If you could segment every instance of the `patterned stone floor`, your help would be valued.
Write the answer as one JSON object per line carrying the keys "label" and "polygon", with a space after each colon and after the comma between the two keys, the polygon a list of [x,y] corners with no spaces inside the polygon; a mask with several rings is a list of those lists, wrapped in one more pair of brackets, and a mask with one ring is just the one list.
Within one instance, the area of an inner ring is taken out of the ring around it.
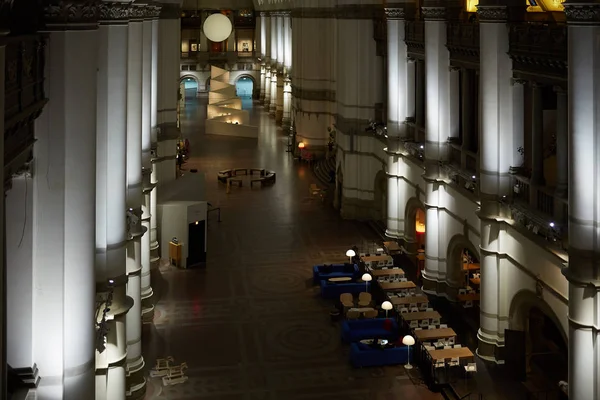
{"label": "patterned stone floor", "polygon": [[[341,220],[332,209],[310,198],[308,188],[315,180],[307,166],[297,164],[285,150],[286,138],[259,106],[251,110],[253,122],[260,126],[260,138],[255,140],[204,135],[202,122],[206,111],[202,100],[197,103],[188,103],[182,125],[183,134],[190,139],[192,158],[186,166],[206,173],[208,201],[222,208],[222,223],[217,223],[215,214],[209,218],[208,261],[206,269],[180,270],[164,264],[153,278],[153,287],[158,298],[154,323],[144,325],[144,349],[147,368],[152,368],[157,357],[173,356],[177,362],[187,361],[189,381],[178,386],[162,387],[159,379],[150,379],[146,399],[293,400],[342,399],[346,400],[441,399],[419,383],[418,377],[407,376],[402,367],[354,369],[348,363],[348,348],[340,343],[338,327],[330,322],[328,314],[333,305],[321,299],[310,281],[312,264],[326,261],[343,261],[346,249],[365,240],[366,227],[358,223]],[[229,195],[216,181],[216,171],[235,167],[264,167],[278,172],[275,186],[264,188],[234,187]]]}

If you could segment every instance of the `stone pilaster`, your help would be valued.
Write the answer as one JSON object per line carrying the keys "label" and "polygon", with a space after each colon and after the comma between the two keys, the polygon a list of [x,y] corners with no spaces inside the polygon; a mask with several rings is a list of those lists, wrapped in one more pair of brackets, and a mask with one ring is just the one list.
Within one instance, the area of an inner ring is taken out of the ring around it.
{"label": "stone pilaster", "polygon": [[600,189],[600,175],[594,166],[600,164],[600,153],[595,145],[600,132],[596,119],[597,102],[600,97],[600,61],[597,56],[600,52],[600,6],[599,2],[581,3],[564,2],[568,26],[568,68],[569,172],[569,262],[563,273],[569,281],[569,352],[569,399],[597,399],[600,373],[600,351],[597,345],[599,325],[597,307],[600,300],[598,274],[600,260],[597,228],[599,221],[597,210],[597,194]]}
{"label": "stone pilaster", "polygon": [[400,130],[403,125],[404,120],[401,115],[406,114],[406,108],[405,103],[407,94],[406,87],[407,80],[406,71],[406,45],[404,41],[404,8],[386,8],[385,10],[387,21],[387,57],[388,91],[387,132],[390,137],[401,136]]}

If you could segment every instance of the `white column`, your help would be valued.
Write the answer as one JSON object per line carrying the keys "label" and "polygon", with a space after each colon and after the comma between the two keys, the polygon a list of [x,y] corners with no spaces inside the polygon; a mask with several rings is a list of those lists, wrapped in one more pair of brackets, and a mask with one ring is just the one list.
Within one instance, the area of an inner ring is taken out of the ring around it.
{"label": "white column", "polygon": [[598,258],[598,203],[597,194],[600,189],[600,174],[597,167],[600,163],[600,152],[597,145],[597,139],[600,135],[600,127],[597,122],[598,101],[600,97],[600,43],[597,39],[600,35],[600,24],[597,18],[599,3],[573,4],[566,2],[565,8],[568,24],[568,123],[569,141],[568,145],[569,167],[569,265],[563,272],[569,281],[569,352],[569,399],[597,399],[600,391],[600,361],[598,305],[600,301],[597,284]]}
{"label": "white column", "polygon": [[[400,23],[399,19],[392,18],[392,11],[397,9],[386,9],[387,21],[387,57],[388,89],[387,132],[390,137],[394,137],[399,135],[399,127],[400,123],[399,116],[399,97],[401,96],[399,87],[400,75],[398,70],[399,62],[399,46],[400,36],[399,28]],[[388,190],[388,201],[390,198]],[[390,216],[388,209],[388,220]]]}
{"label": "white column", "polygon": [[178,106],[180,70],[180,36],[181,32],[180,21],[180,8],[178,4],[162,4],[159,22],[158,45],[158,123],[161,131],[158,136],[156,172],[159,185],[172,181],[176,178],[176,140],[179,135]]}
{"label": "white column", "polygon": [[271,42],[270,50],[271,66],[271,92],[269,108],[269,114],[274,116],[276,115],[277,101],[277,81],[279,77],[278,69],[279,57],[278,51],[279,47],[278,24],[278,15],[272,15],[270,19],[271,29],[270,28]]}
{"label": "white column", "polygon": [[[387,199],[388,203],[387,208],[386,236],[394,238],[399,238],[399,226],[398,203],[405,200],[399,198],[398,193],[399,177],[398,164],[400,155],[396,153],[388,148],[387,154],[388,156],[388,167],[387,172],[388,176],[387,181]],[[388,126],[388,133],[389,131],[389,124]]]}
{"label": "white column", "polygon": [[285,62],[285,47],[284,18],[281,12],[276,16],[276,24],[277,30],[276,34],[277,38],[277,46],[278,62],[278,66],[284,67]]}
{"label": "white column", "polygon": [[[153,151],[152,159],[156,159],[158,120],[157,112],[158,102],[158,44],[159,22],[158,18],[160,11],[160,7],[154,7],[152,23],[152,58],[151,81],[151,144]],[[157,234],[157,211],[156,206],[157,190],[155,186],[151,193],[151,225],[150,236],[151,242],[150,246],[151,250],[151,261],[155,262],[159,261],[159,244]],[[152,183],[156,184],[156,165],[152,160]],[[204,46],[202,51],[206,51],[206,46]]]}
{"label": "white column", "polygon": [[269,109],[269,114],[275,117],[277,106],[277,83],[279,79],[279,74],[274,63],[271,68],[271,93]]}
{"label": "white column", "polygon": [[283,28],[284,54],[283,58],[285,58],[283,62],[289,74],[289,71],[292,67],[292,42],[291,21],[291,17],[290,12],[286,12],[283,18]]}
{"label": "white column", "polygon": [[[509,171],[513,158],[513,144],[510,136],[505,135],[513,128],[513,111],[512,62],[508,54],[509,48],[508,28],[505,20],[487,20],[487,8],[479,7],[481,61],[480,78],[481,108],[481,127],[479,152],[480,160],[479,182],[482,195],[481,207],[479,212],[481,235],[480,251],[481,255],[481,278],[480,327],[478,333],[479,344],[478,353],[483,359],[496,360],[496,350],[504,345],[504,331],[507,326],[508,317],[506,309],[499,305],[505,304],[500,288],[501,280],[500,266],[502,257],[500,243],[504,226],[497,222],[501,215],[500,198],[509,193]],[[493,6],[493,11],[500,8]]]}
{"label": "white column", "polygon": [[272,63],[276,65],[278,58],[278,49],[279,45],[278,44],[277,15],[276,14],[270,16],[269,20],[270,24],[270,28],[269,32],[270,36],[270,44],[269,49],[270,51],[269,56]]}
{"label": "white column", "polygon": [[[148,184],[148,187],[144,191],[144,202],[142,206],[142,226],[147,233],[144,234],[141,239],[141,263],[142,267],[141,282],[141,298],[144,300],[149,299],[153,296],[153,291],[151,285],[150,256],[150,236],[148,232],[150,231],[150,209],[151,203],[150,194],[152,187],[150,184],[150,176],[148,175],[146,179],[145,185]],[[142,307],[142,314],[145,319],[149,319],[154,307],[148,300]]]}
{"label": "white column", "polygon": [[95,281],[94,277],[95,249],[96,97],[98,36],[97,25],[78,24],[78,30],[70,30],[66,23],[78,21],[62,19],[50,27],[59,29],[50,34],[47,44],[45,80],[47,96],[50,100],[35,125],[37,142],[34,151],[37,168],[34,180],[34,285],[35,289],[33,335],[34,359],[46,384],[39,387],[37,393],[40,398],[79,400],[95,398],[94,382],[95,336],[93,317],[95,310]]}
{"label": "white column", "polygon": [[283,80],[283,106],[282,123],[282,127],[285,133],[290,127],[291,125],[291,105],[292,101],[291,88],[291,81],[288,77]]}
{"label": "white column", "polygon": [[[6,377],[7,353],[7,303],[3,301],[3,305],[0,305],[0,373],[2,377]],[[5,46],[0,46],[0,131],[4,133],[4,117],[5,101],[4,97],[5,89],[4,85],[5,79]],[[2,261],[0,264],[0,287],[3,293],[6,293],[6,262]],[[0,226],[4,226],[5,229],[0,230],[0,242],[4,243],[5,239],[5,234],[6,228],[5,221],[5,211],[0,214]],[[7,383],[5,378],[0,379],[0,396],[5,396]],[[0,165],[4,165],[4,140],[0,145]],[[0,249],[0,260],[6,260],[6,251],[3,245]],[[0,196],[0,210],[5,210],[4,205],[5,198]],[[33,339],[30,344],[33,345]],[[30,303],[33,305],[33,301]]]}
{"label": "white column", "polygon": [[265,93],[262,98],[265,109],[268,113],[270,107],[271,91],[272,91],[271,84],[271,42],[272,44],[271,35],[271,16],[267,13],[261,13],[261,17],[263,22],[261,29],[261,33],[263,40],[263,61],[265,65],[265,83],[264,87]]}
{"label": "white column", "polygon": [[565,197],[568,193],[568,99],[567,92],[558,86],[555,90],[557,94],[556,132],[556,158],[557,162],[556,167],[557,180],[556,187],[556,196]]}
{"label": "white column", "polygon": [[148,11],[142,25],[142,107],[142,164],[144,168],[151,168],[150,155],[152,144],[152,138],[151,133],[153,125],[152,124],[152,97],[153,81],[152,77],[153,63],[153,23],[149,12]]}

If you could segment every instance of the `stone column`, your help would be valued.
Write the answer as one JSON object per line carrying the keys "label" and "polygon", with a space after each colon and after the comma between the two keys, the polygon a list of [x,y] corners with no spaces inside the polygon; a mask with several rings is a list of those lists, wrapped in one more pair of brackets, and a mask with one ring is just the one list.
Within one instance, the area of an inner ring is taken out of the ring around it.
{"label": "stone column", "polygon": [[[8,314],[7,305],[7,301],[3,301],[0,307],[0,377],[0,397],[6,397],[7,389],[7,383],[6,379],[7,373],[7,354],[8,350],[7,333],[7,320]],[[4,119],[5,101],[4,97],[5,89],[5,52],[6,48],[3,44],[0,48],[0,131],[5,132]],[[3,300],[7,294],[7,256],[5,246],[0,246],[0,288]],[[4,210],[0,215],[0,226],[4,226],[4,229],[0,230],[0,242],[5,243],[7,235],[5,216],[5,199],[2,195],[0,198],[0,210]],[[4,140],[0,145],[0,165],[4,165]],[[29,347],[31,350],[33,343],[33,332],[31,332]],[[33,305],[33,301],[29,307],[31,311]],[[31,269],[33,273],[33,259]],[[34,324],[29,324],[30,328]]]}
{"label": "stone column", "polygon": [[473,133],[472,130],[473,109],[472,92],[472,83],[471,85],[472,75],[470,70],[463,68],[461,71],[461,81],[462,95],[460,100],[462,104],[462,124],[461,128],[462,132],[462,150],[471,151],[471,142]]}
{"label": "stone column", "polygon": [[[387,20],[387,53],[388,95],[387,104],[388,108],[387,113],[387,131],[389,136],[399,136],[400,124],[399,114],[400,108],[399,102],[402,95],[399,84],[401,78],[399,68],[400,62],[399,57],[400,29],[404,30],[404,23],[399,19],[404,17],[404,9],[391,9],[385,8]],[[390,191],[388,186],[388,200]],[[388,220],[390,215],[388,209]],[[404,66],[407,63],[403,62]]]}
{"label": "stone column", "polygon": [[600,34],[600,4],[596,2],[586,4],[566,2],[564,6],[568,24],[568,68],[569,180],[569,262],[563,273],[569,281],[569,335],[568,351],[569,361],[569,399],[597,399],[600,382],[600,351],[598,345],[598,320],[597,305],[600,300],[598,289],[598,251],[597,226],[600,221],[597,212],[598,203],[597,194],[600,189],[600,175],[596,167],[600,162],[600,153],[594,144],[600,134],[600,128],[597,122],[597,102],[600,98],[600,61],[597,56],[600,52],[600,43],[597,39]]}
{"label": "stone column", "polygon": [[268,112],[270,107],[271,95],[272,90],[271,79],[271,66],[267,63],[265,66],[265,93],[263,105],[266,112]]}
{"label": "stone column", "polygon": [[159,185],[170,182],[176,178],[176,142],[179,136],[179,120],[177,107],[179,95],[180,65],[180,39],[181,29],[180,25],[181,11],[179,4],[165,3],[161,7],[158,25],[158,98],[157,115],[160,132],[157,136],[158,141],[156,155],[156,178]]}
{"label": "stone column", "polygon": [[259,59],[261,65],[260,70],[260,83],[259,102],[262,103],[264,99],[265,72],[264,66],[265,56],[265,28],[264,24],[265,20],[264,16],[264,12],[260,12],[256,18],[256,22],[255,39],[257,43],[256,55]]}
{"label": "stone column", "polygon": [[481,62],[480,74],[481,112],[481,137],[479,153],[480,161],[479,182],[481,205],[478,215],[480,219],[481,239],[480,246],[481,280],[480,327],[478,334],[479,345],[477,352],[479,356],[487,360],[498,360],[499,351],[504,345],[504,331],[508,326],[508,310],[500,306],[506,303],[503,292],[498,288],[507,283],[500,267],[503,256],[500,240],[504,235],[505,225],[497,222],[505,217],[500,202],[501,197],[510,193],[510,178],[508,173],[512,162],[512,140],[505,132],[510,132],[513,126],[513,114],[512,62],[508,54],[509,42],[507,27],[507,7],[479,5]]}
{"label": "stone column", "polygon": [[282,126],[285,133],[291,126],[291,105],[292,101],[291,90],[291,80],[287,76],[283,82],[283,101]]}
{"label": "stone column", "polygon": [[278,92],[277,88],[278,82],[278,78],[277,70],[275,64],[272,64],[271,69],[271,93],[269,109],[269,114],[274,117],[276,116],[278,98],[277,97]]}
{"label": "stone column", "polygon": [[449,130],[449,137],[454,138],[458,138],[460,134],[460,68],[454,67],[450,67],[449,94],[450,99],[449,104],[450,108],[449,123],[450,123]]}
{"label": "stone column", "polygon": [[543,140],[544,136],[543,131],[543,120],[542,85],[532,82],[531,84],[532,92],[531,145],[532,154],[531,177],[531,184],[534,185],[541,186],[545,184],[544,173],[544,145]]}
{"label": "stone column", "polygon": [[[98,48],[98,10],[84,2],[63,3],[58,1],[45,4],[46,30],[50,31],[47,43],[45,78],[45,94],[50,100],[35,123],[36,143],[34,153],[37,165],[33,189],[35,198],[33,220],[36,225],[34,237],[34,321],[32,325],[34,357],[44,383],[36,391],[40,398],[74,400],[95,398],[94,374],[96,339],[93,316],[95,312],[96,192],[96,133]],[[115,385],[119,386],[123,395],[112,397],[117,400],[124,398],[124,371],[115,378]]]}
{"label": "stone column", "polygon": [[263,49],[262,60],[264,64],[265,73],[264,92],[264,96],[261,95],[262,103],[268,113],[270,105],[271,91],[271,65],[271,26],[270,15],[265,12],[261,12],[261,18],[262,22],[261,33]]}
{"label": "stone column", "polygon": [[[399,238],[399,226],[398,203],[405,200],[399,198],[398,194],[399,179],[401,179],[398,172],[399,155],[394,150],[388,147],[386,150],[388,156],[387,179],[387,199],[388,203],[387,207],[386,236],[393,238]],[[398,143],[398,141],[393,139],[388,141],[388,145]]]}
{"label": "stone column", "polygon": [[270,20],[270,29],[271,43],[270,50],[271,72],[271,87],[269,109],[269,114],[275,117],[277,106],[277,91],[278,71],[279,53],[278,55],[279,43],[279,39],[277,25],[277,20],[278,18],[276,14],[272,14]]}
{"label": "stone column", "polygon": [[278,12],[276,19],[276,25],[277,31],[276,29],[277,43],[277,50],[278,60],[277,58],[278,69],[283,70],[285,58],[285,46],[284,17],[283,12]]}
{"label": "stone column", "polygon": [[556,86],[557,100],[556,129],[556,171],[557,175],[556,190],[555,194],[560,197],[567,198],[568,190],[568,120],[568,98],[566,90]]}
{"label": "stone column", "polygon": [[425,267],[423,274],[423,289],[430,293],[437,293],[445,291],[446,277],[446,248],[440,242],[444,243],[442,235],[444,225],[443,197],[438,189],[438,181],[441,177],[439,161],[445,159],[447,139],[450,135],[450,89],[449,52],[445,46],[446,38],[445,8],[435,7],[423,7],[422,11],[425,19],[425,68],[426,80],[425,89],[426,111],[425,120],[426,136],[425,151],[426,171],[424,178],[426,185],[426,210],[427,232],[425,239],[425,250],[426,254]]}
{"label": "stone column", "polygon": [[290,71],[292,67],[292,43],[291,20],[291,15],[289,11],[284,13],[283,27],[284,35],[283,33],[284,47],[284,59],[283,63],[286,70],[285,72],[289,75]]}
{"label": "stone column", "polygon": [[149,6],[152,11],[152,58],[151,81],[151,142],[152,182],[155,186],[150,195],[151,197],[151,222],[150,239],[151,263],[157,264],[160,260],[157,230],[157,191],[156,187],[157,181],[157,166],[156,166],[158,142],[158,117],[157,113],[158,101],[158,46],[159,24],[160,7],[156,6]]}

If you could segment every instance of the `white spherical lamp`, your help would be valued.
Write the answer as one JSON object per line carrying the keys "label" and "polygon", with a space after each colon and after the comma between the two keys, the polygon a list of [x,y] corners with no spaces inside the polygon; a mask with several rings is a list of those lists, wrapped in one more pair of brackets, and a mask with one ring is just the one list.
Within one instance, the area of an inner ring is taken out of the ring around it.
{"label": "white spherical lamp", "polygon": [[347,249],[346,256],[350,258],[350,263],[352,263],[352,258],[356,256],[356,254],[354,250],[350,249],[348,251]]}
{"label": "white spherical lamp", "polygon": [[367,293],[368,291],[368,284],[372,279],[371,275],[367,273],[364,273],[361,279],[365,282],[366,288]]}
{"label": "white spherical lamp", "polygon": [[391,310],[392,310],[393,306],[391,302],[389,301],[385,301],[381,304],[381,308],[386,311],[386,319],[388,316],[388,311]]}
{"label": "white spherical lamp", "polygon": [[233,26],[229,18],[221,13],[216,13],[209,16],[205,21],[203,25],[203,31],[207,38],[213,42],[221,42],[227,39],[231,35]]}
{"label": "white spherical lamp", "polygon": [[408,335],[403,337],[402,343],[407,346],[408,355],[407,359],[407,363],[405,366],[406,369],[412,369],[413,367],[410,363],[410,347],[414,345],[415,344],[415,340],[412,336]]}

